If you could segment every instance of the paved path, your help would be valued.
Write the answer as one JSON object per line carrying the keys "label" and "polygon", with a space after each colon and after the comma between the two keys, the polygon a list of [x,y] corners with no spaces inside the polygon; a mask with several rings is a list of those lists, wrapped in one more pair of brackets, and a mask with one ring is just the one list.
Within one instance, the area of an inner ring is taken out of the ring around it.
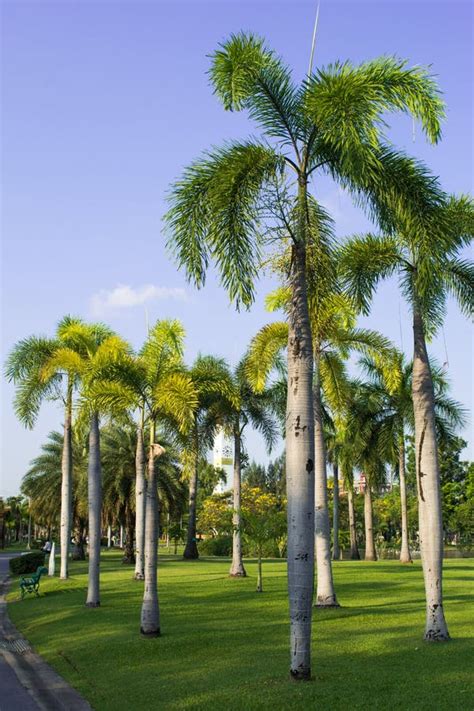
{"label": "paved path", "polygon": [[5,597],[8,586],[8,561],[13,555],[0,553],[0,711],[92,711],[91,706],[30,648],[28,641],[21,635],[8,618]]}

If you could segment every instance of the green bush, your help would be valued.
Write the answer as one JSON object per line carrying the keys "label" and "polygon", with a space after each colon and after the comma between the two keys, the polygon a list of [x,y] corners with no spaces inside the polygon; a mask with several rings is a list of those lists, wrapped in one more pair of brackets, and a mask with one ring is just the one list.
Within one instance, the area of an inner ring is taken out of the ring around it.
{"label": "green bush", "polygon": [[42,540],[38,539],[39,540],[31,540],[31,546],[30,544],[31,550],[41,550],[44,546],[46,542],[46,539]]}
{"label": "green bush", "polygon": [[45,553],[41,551],[34,551],[18,557],[10,559],[9,564],[10,572],[15,575],[34,573],[39,566],[43,566],[45,561]]}
{"label": "green bush", "polygon": [[206,555],[227,557],[231,555],[232,551],[232,536],[222,535],[224,536],[219,536],[202,541],[199,546],[199,550],[201,554]]}

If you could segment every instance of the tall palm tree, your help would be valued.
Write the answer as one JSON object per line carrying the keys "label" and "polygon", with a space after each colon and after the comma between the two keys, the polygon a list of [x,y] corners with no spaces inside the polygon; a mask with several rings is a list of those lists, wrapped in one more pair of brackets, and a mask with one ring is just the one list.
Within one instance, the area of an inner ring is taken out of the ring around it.
{"label": "tall palm tree", "polygon": [[394,212],[391,234],[379,236],[371,234],[355,238],[345,246],[342,255],[342,271],[349,290],[363,310],[367,312],[378,282],[392,275],[398,276],[403,294],[412,310],[414,345],[412,387],[415,439],[420,541],[426,598],[426,619],[424,639],[428,641],[444,641],[450,638],[444,614],[442,588],[443,535],[439,467],[436,433],[434,388],[426,344],[427,340],[442,324],[448,293],[457,300],[463,312],[470,315],[474,310],[474,269],[471,263],[459,257],[462,247],[471,241],[474,230],[473,201],[466,197],[457,198],[440,195],[431,205],[420,201],[418,214],[408,221]]}
{"label": "tall palm tree", "polygon": [[387,460],[382,457],[383,449],[380,444],[380,428],[376,420],[378,409],[378,403],[376,399],[369,397],[363,386],[356,383],[352,393],[348,410],[349,435],[352,441],[353,465],[358,467],[363,476],[361,481],[364,499],[365,552],[364,556],[366,561],[377,561],[377,555],[374,536],[373,515],[373,503],[372,494],[381,488],[385,482]]}
{"label": "tall palm tree", "polygon": [[[23,478],[21,486],[22,493],[29,498],[32,516],[37,523],[52,531],[59,528],[61,508],[62,466],[64,439],[63,434],[53,431],[48,435],[48,439],[41,447],[41,453],[32,460],[30,467]],[[71,441],[72,447],[73,481],[71,510],[73,527],[77,530],[76,538],[80,538],[80,531],[86,526],[87,512],[86,498],[87,494],[87,448],[85,440],[75,431]]]}
{"label": "tall palm tree", "polygon": [[[139,434],[134,422],[124,425],[111,424],[102,430],[102,447],[104,507],[112,513],[115,519],[124,520],[126,529],[126,539],[123,563],[134,563],[134,550],[133,546],[135,530],[134,490],[136,485],[135,466],[136,442]],[[182,513],[185,502],[186,491],[182,480],[179,462],[179,452],[173,442],[163,433],[159,433],[158,439],[166,452],[155,462],[159,508],[160,512]]]}
{"label": "tall palm tree", "polygon": [[275,413],[277,406],[274,389],[269,388],[257,393],[252,387],[247,376],[245,357],[238,364],[231,375],[230,384],[233,396],[231,400],[221,398],[216,404],[216,408],[209,413],[218,420],[232,436],[234,448],[233,491],[233,532],[232,561],[229,574],[232,577],[246,577],[242,556],[241,486],[242,482],[242,454],[245,430],[249,424],[263,436],[269,453],[278,437],[278,425]]}
{"label": "tall palm tree", "polygon": [[216,357],[199,355],[191,367],[187,369],[187,374],[194,389],[196,397],[196,403],[193,410],[193,423],[186,439],[186,450],[188,455],[185,460],[185,472],[189,477],[189,501],[187,539],[183,555],[184,560],[192,560],[198,558],[196,519],[197,511],[197,501],[199,481],[199,464],[203,453],[211,446],[219,424],[219,402],[234,402],[234,395],[231,378],[227,364],[224,360]]}
{"label": "tall palm tree", "polygon": [[[315,539],[317,574],[316,607],[338,607],[332,574],[326,464],[327,455],[324,434],[325,421],[322,394],[333,411],[340,411],[345,408],[350,386],[346,373],[344,361],[351,351],[370,353],[377,359],[392,352],[389,341],[375,331],[356,327],[356,310],[347,297],[313,283],[310,277],[308,292],[309,314],[311,327],[314,359],[314,383],[313,387],[315,455]],[[273,368],[280,353],[287,345],[288,327],[285,322],[266,325],[254,338],[247,368],[253,383],[257,389],[264,383],[269,372]],[[279,289],[266,300],[270,308],[288,308],[289,294],[287,289]]]}
{"label": "tall palm tree", "polygon": [[[232,36],[213,53],[210,75],[215,91],[227,110],[247,110],[263,133],[262,141],[233,142],[210,152],[190,166],[173,188],[167,221],[170,232],[169,245],[189,277],[198,287],[203,285],[210,258],[214,261],[232,301],[247,308],[252,304],[262,248],[278,236],[278,227],[291,242],[292,256],[289,278],[291,305],[289,310],[287,426],[286,435],[288,522],[288,571],[290,610],[291,675],[295,679],[310,678],[310,650],[314,565],[314,466],[313,357],[306,291],[306,250],[315,233],[310,227],[309,181],[323,171],[354,192],[359,200],[366,194],[370,205],[377,199],[376,186],[391,186],[390,201],[402,208],[399,198],[400,180],[383,179],[385,163],[398,163],[397,153],[379,143],[383,115],[390,111],[408,111],[421,120],[425,132],[433,142],[439,139],[439,119],[443,112],[434,82],[422,68],[408,69],[403,62],[385,57],[356,66],[337,63],[306,78],[299,87],[294,84],[289,68],[258,37],[243,33]],[[410,197],[412,185],[403,192]],[[416,165],[412,172],[418,178]]]}
{"label": "tall palm tree", "polygon": [[121,425],[110,424],[101,430],[101,453],[103,480],[103,510],[105,515],[116,520],[124,521],[126,539],[123,559],[123,563],[135,564],[134,548],[135,526],[135,513],[133,500],[135,479],[136,428],[133,423],[128,427]]}
{"label": "tall palm tree", "polygon": [[60,537],[61,558],[60,575],[62,579],[68,578],[68,558],[71,529],[72,475],[72,421],[73,395],[83,363],[79,352],[83,344],[76,336],[82,332],[83,324],[81,320],[67,316],[59,322],[54,339],[33,336],[18,342],[9,355],[6,365],[6,378],[16,384],[16,393],[14,405],[17,416],[28,428],[33,427],[43,401],[52,398],[60,400],[64,408],[64,434],[62,458],[61,514]]}
{"label": "tall palm tree", "polygon": [[[92,608],[100,606],[100,555],[102,508],[102,480],[100,450],[99,412],[88,398],[89,389],[98,378],[106,376],[108,369],[129,350],[127,344],[103,324],[77,324],[74,333],[76,360],[76,376],[80,380],[81,392],[81,410],[80,417],[87,422],[89,429],[88,494],[88,548],[89,552],[88,571],[88,586],[86,606]],[[52,374],[62,363],[67,364],[64,354],[58,353],[47,366]]]}
{"label": "tall palm tree", "polygon": [[89,569],[86,607],[98,607],[100,603],[99,581],[100,569],[101,507],[101,482],[99,414],[95,408],[89,406],[87,395],[88,389],[101,372],[127,350],[127,345],[106,326],[102,324],[88,324],[76,321],[68,326],[67,335],[70,344],[68,348],[58,348],[41,369],[41,378],[47,382],[55,378],[58,372],[68,372],[73,374],[76,381],[81,387],[83,417],[88,421],[89,431],[88,501],[89,515]]}
{"label": "tall palm tree", "polygon": [[[361,365],[370,380],[363,387],[377,402],[377,412],[375,416],[381,429],[380,436],[385,458],[398,468],[401,506],[401,544],[400,561],[404,563],[412,563],[408,537],[408,524],[406,478],[405,474],[406,466],[405,441],[407,432],[413,432],[414,424],[412,394],[412,363],[406,361],[402,353],[394,353],[392,366],[399,374],[395,381],[388,382],[386,377],[387,369],[383,372],[379,364],[367,357],[361,358]],[[449,397],[447,380],[444,370],[431,361],[430,365],[433,379],[435,406],[435,422],[438,435],[453,435],[454,430],[464,424],[464,412],[460,404]]]}
{"label": "tall palm tree", "polygon": [[145,535],[145,579],[144,594],[141,612],[141,634],[153,638],[160,635],[160,622],[157,580],[158,517],[157,496],[157,474],[156,461],[165,453],[163,446],[156,442],[157,425],[165,421],[172,421],[177,429],[187,433],[193,425],[194,411],[198,403],[198,394],[190,377],[185,373],[182,359],[184,343],[184,330],[180,322],[175,320],[159,320],[150,331],[138,358],[124,353],[107,372],[106,376],[93,382],[88,390],[88,397],[98,410],[115,413],[131,412],[143,406],[149,435],[146,496]]}
{"label": "tall palm tree", "polygon": [[341,556],[341,552],[339,542],[339,510],[340,506],[339,475],[339,463],[341,447],[336,435],[335,423],[333,417],[328,417],[326,424],[324,438],[326,447],[327,459],[328,463],[332,465],[333,473],[333,541],[332,560],[339,560]]}

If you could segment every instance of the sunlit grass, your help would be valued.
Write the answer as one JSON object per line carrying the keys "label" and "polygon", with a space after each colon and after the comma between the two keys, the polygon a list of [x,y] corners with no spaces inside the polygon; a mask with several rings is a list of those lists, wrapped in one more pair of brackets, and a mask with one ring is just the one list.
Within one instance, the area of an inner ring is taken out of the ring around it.
{"label": "sunlit grass", "polygon": [[341,609],[314,612],[313,683],[296,684],[288,679],[288,631],[285,562],[272,560],[264,564],[264,595],[255,594],[256,563],[246,562],[249,579],[229,579],[229,562],[220,558],[186,562],[172,556],[161,556],[159,574],[162,638],[145,640],[139,637],[139,615],[143,584],[132,580],[133,568],[120,565],[120,553],[108,552],[103,555],[102,608],[86,609],[87,564],[72,563],[70,580],[45,579],[41,598],[17,602],[17,588],[10,593],[9,615],[34,646],[69,682],[83,693],[97,711],[111,711],[151,709],[273,709],[427,709],[431,710],[473,708],[474,628],[474,560],[468,559],[446,561],[445,585],[446,613],[453,641],[447,644],[422,643],[424,615],[423,585],[420,563],[402,567],[397,561],[361,562],[338,562],[333,566]]}

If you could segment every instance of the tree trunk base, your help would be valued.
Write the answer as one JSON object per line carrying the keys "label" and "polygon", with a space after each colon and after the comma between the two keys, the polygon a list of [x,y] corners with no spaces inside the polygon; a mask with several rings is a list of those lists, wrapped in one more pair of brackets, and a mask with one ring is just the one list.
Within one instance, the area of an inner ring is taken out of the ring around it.
{"label": "tree trunk base", "polygon": [[333,599],[325,600],[321,600],[319,599],[315,602],[314,607],[317,608],[338,608],[342,607],[340,605],[334,597]]}
{"label": "tree trunk base", "polygon": [[91,608],[96,608],[100,607],[101,604],[99,600],[98,602],[86,602],[85,605],[86,607]]}
{"label": "tree trunk base", "polygon": [[352,551],[350,557],[351,560],[360,560],[360,555],[358,551]]}
{"label": "tree trunk base", "polygon": [[183,559],[188,560],[195,560],[199,558],[199,554],[196,543],[194,541],[193,544],[188,544],[185,549],[183,553]]}
{"label": "tree trunk base", "polygon": [[445,633],[440,631],[441,630],[430,630],[425,632],[424,639],[425,642],[449,642],[451,638],[450,639],[449,633]]}
{"label": "tree trunk base", "polygon": [[403,564],[412,564],[413,562],[414,561],[410,558],[412,557],[404,558],[400,557],[399,561]]}
{"label": "tree trunk base", "polygon": [[310,669],[306,670],[296,670],[290,669],[290,676],[291,680],[296,681],[310,681],[311,679],[311,673]]}
{"label": "tree trunk base", "polygon": [[134,577],[133,579],[138,581],[142,581],[146,578],[145,577],[143,573],[135,573]]}
{"label": "tree trunk base", "polygon": [[161,636],[161,634],[160,629],[151,631],[146,631],[142,629],[144,628],[140,628],[140,635],[146,638],[156,638]]}
{"label": "tree trunk base", "polygon": [[247,577],[247,574],[243,565],[240,565],[234,569],[233,567],[229,573],[229,577],[236,578],[241,577]]}
{"label": "tree trunk base", "polygon": [[122,564],[126,565],[130,564],[131,565],[135,565],[135,561],[136,563],[134,556],[124,555],[122,559]]}

